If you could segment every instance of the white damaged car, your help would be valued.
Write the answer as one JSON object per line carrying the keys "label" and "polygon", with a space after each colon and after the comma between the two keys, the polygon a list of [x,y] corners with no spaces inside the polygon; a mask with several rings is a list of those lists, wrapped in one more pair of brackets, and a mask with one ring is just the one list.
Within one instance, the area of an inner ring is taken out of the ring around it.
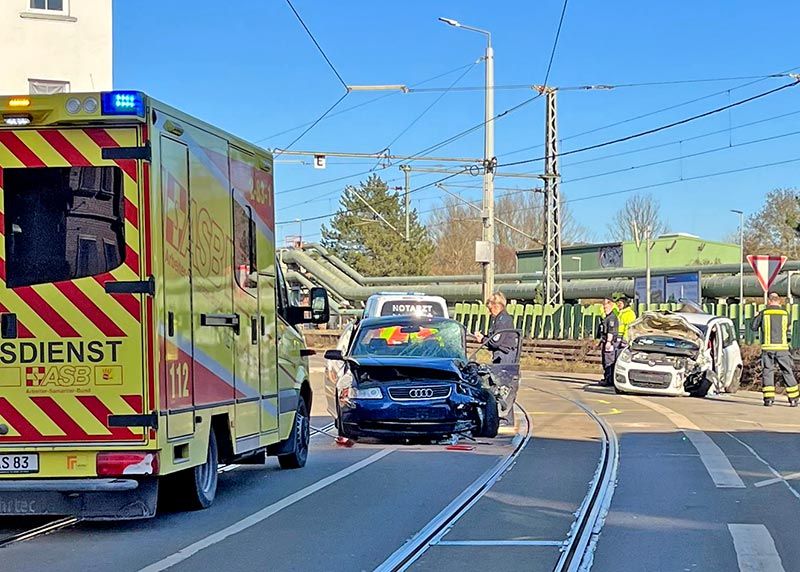
{"label": "white damaged car", "polygon": [[614,387],[618,393],[630,393],[704,397],[709,393],[734,392],[738,390],[742,372],[742,360],[733,322],[727,318],[700,313],[645,312],[642,316],[630,325],[628,332],[629,346],[622,350],[615,365]]}

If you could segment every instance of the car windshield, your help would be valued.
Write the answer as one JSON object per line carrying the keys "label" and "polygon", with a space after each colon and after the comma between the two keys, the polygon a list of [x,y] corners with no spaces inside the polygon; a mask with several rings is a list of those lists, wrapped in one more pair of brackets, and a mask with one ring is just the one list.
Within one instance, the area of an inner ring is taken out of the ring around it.
{"label": "car windshield", "polygon": [[352,348],[351,355],[355,357],[396,357],[411,358],[418,357],[456,359],[466,360],[464,333],[462,326],[456,321],[437,321],[435,322],[414,324],[406,322],[399,324],[389,324],[385,322],[371,326],[362,327]]}

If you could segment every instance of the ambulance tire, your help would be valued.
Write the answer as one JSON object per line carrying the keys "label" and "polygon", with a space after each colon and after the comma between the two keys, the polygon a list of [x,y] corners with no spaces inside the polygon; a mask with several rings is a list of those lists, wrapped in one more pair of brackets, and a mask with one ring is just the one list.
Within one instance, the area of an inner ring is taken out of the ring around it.
{"label": "ambulance tire", "polygon": [[216,494],[218,482],[218,448],[215,433],[212,429],[209,435],[209,440],[207,456],[205,463],[181,472],[179,476],[182,482],[175,488],[175,492],[182,495],[181,503],[187,510],[200,510],[208,508],[214,501]]}
{"label": "ambulance tire", "polygon": [[304,467],[306,463],[308,455],[310,439],[310,427],[307,407],[302,396],[299,396],[294,424],[289,439],[294,445],[292,452],[278,456],[279,465],[283,469],[296,469]]}

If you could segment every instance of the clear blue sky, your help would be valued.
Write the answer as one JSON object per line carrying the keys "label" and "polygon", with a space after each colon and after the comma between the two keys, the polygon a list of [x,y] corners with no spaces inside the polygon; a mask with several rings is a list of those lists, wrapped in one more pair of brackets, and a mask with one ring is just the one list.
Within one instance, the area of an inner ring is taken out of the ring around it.
{"label": "clear blue sky", "polygon": [[[302,130],[279,133],[315,119],[344,93],[341,86],[283,0],[114,1],[114,81],[117,88],[137,88],[267,148],[287,146]],[[561,159],[562,190],[578,220],[599,240],[606,238],[606,221],[628,194],[580,200],[598,194],[679,180],[675,183],[652,188],[672,229],[719,240],[736,230],[737,220],[727,209],[758,210],[770,188],[800,186],[800,134],[747,145],[741,143],[800,131],[800,85],[720,114],[637,140]],[[777,0],[766,5],[740,0],[659,3],[624,0],[611,3],[570,0],[549,83],[555,86],[629,83],[765,75],[800,67],[799,4],[796,0]],[[295,6],[348,84],[414,84],[457,68],[463,69],[427,83],[423,87],[447,87],[483,54],[483,37],[437,22],[440,15],[493,31],[497,85],[542,83],[562,4],[561,0],[519,0],[490,3],[466,0],[382,2],[294,0]],[[614,89],[610,91],[564,91],[559,96],[559,132],[564,152],[679,120],[782,85],[788,79],[768,79],[740,88],[747,80]],[[376,152],[382,149],[442,93],[430,92],[392,95],[321,122],[293,147],[299,149]],[[341,189],[363,177],[322,184],[328,180],[368,171],[373,163],[330,159],[326,171],[295,163],[276,165],[276,192],[314,185],[277,196],[278,222],[334,212]],[[479,91],[448,92],[427,114],[390,147],[395,154],[413,154],[483,120],[483,94]],[[539,157],[542,153],[544,105],[540,99],[496,122],[496,153],[500,162]],[[437,151],[439,155],[481,157],[484,136],[480,130]],[[532,96],[529,90],[497,90],[495,106],[498,113]],[[442,192],[432,187],[413,194],[413,206],[423,213],[439,205]],[[683,179],[791,159],[794,163],[689,181]],[[571,136],[716,93],[702,100],[578,137]],[[477,64],[457,84],[466,87],[483,85],[483,64]],[[336,111],[367,102],[382,94],[351,92]],[[395,165],[379,173],[393,185],[402,184],[402,173]],[[318,239],[319,222],[305,222],[301,229],[309,241]],[[419,174],[411,180],[414,188],[436,180],[440,175]],[[279,226],[278,238],[299,232],[298,223]],[[480,197],[480,189],[451,188],[470,200]],[[447,182],[479,186],[480,179],[464,175]],[[525,186],[520,179],[497,179],[497,187]],[[541,162],[506,170],[541,172]],[[796,114],[746,127],[737,126],[792,112]],[[686,158],[692,154],[731,145],[729,149]],[[640,165],[683,156],[680,160],[645,167]],[[670,142],[652,150],[606,157]]]}

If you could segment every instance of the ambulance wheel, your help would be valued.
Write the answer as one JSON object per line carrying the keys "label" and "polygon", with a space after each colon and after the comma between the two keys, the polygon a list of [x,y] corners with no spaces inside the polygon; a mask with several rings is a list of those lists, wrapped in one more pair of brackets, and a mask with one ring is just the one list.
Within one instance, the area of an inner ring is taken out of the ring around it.
{"label": "ambulance wheel", "polygon": [[282,455],[278,455],[279,466],[283,469],[295,469],[304,467],[306,463],[308,455],[310,438],[310,427],[307,409],[303,396],[299,396],[294,425],[290,437],[290,441],[294,443],[294,448],[292,452]]}
{"label": "ambulance wheel", "polygon": [[188,510],[199,510],[208,508],[214,501],[216,494],[218,482],[218,452],[217,441],[213,429],[210,434],[206,461],[201,465],[186,470],[180,473],[181,483],[175,488],[176,492],[182,491],[185,496],[182,503]]}

